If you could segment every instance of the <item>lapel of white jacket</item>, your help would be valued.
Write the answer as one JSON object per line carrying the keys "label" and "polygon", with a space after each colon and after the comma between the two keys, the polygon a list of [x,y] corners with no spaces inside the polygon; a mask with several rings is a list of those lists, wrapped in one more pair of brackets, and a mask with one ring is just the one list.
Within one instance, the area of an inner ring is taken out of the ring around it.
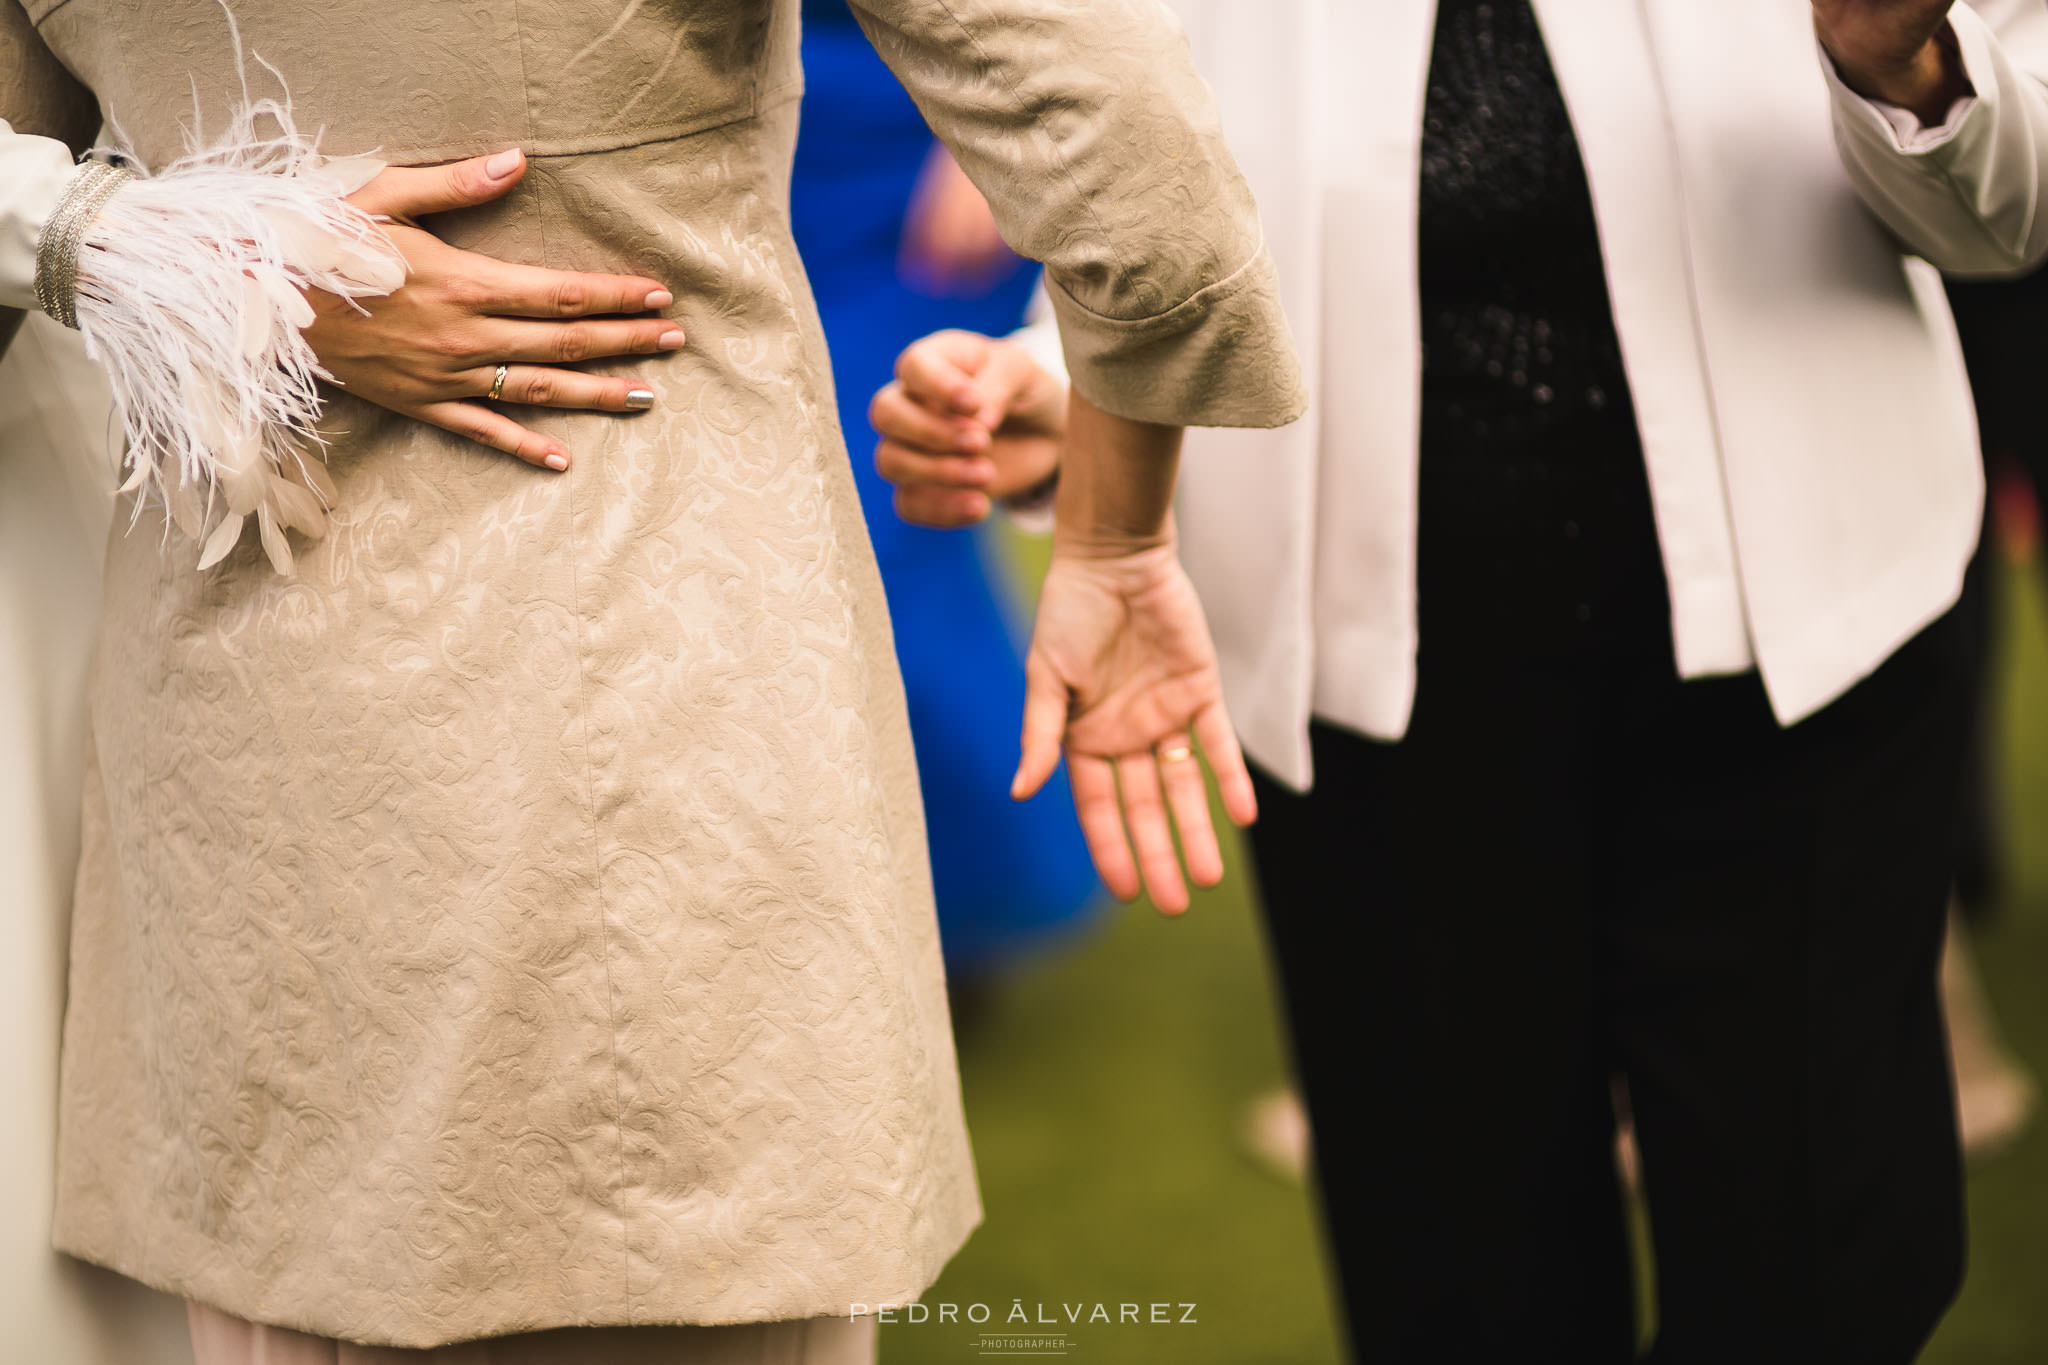
{"label": "lapel of white jacket", "polygon": [[[1752,662],[1733,535],[1725,508],[1717,416],[1701,329],[1694,242],[1688,209],[1687,167],[1669,85],[1692,83],[1697,66],[1688,50],[1675,77],[1658,42],[1654,11],[1664,0],[1533,0],[1587,168],[1605,258],[1610,296],[1642,439],[1673,603],[1674,641],[1681,670],[1688,675],[1738,671]],[[1700,7],[1718,18],[1745,7],[1742,0]],[[1736,95],[1723,70],[1722,99],[1748,99],[1748,83]]]}

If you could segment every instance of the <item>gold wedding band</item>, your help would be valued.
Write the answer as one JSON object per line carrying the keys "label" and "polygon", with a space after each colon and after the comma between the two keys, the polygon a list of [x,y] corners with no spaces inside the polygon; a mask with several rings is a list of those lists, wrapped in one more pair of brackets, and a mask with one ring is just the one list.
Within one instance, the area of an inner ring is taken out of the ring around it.
{"label": "gold wedding band", "polygon": [[1160,752],[1159,758],[1161,762],[1170,763],[1184,761],[1192,757],[1192,751],[1188,746],[1177,746]]}
{"label": "gold wedding band", "polygon": [[487,401],[495,401],[500,399],[507,377],[509,366],[505,364],[498,364],[496,368],[493,382],[488,392],[485,396]]}

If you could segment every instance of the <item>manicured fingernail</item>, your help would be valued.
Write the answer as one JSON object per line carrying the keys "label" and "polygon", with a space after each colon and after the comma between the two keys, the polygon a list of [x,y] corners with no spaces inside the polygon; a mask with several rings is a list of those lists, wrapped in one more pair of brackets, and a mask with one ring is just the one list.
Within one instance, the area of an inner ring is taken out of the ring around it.
{"label": "manicured fingernail", "polygon": [[662,334],[657,342],[660,348],[670,350],[680,348],[685,343],[685,334],[679,330],[670,330]]}
{"label": "manicured fingernail", "polygon": [[630,410],[645,410],[651,408],[654,402],[655,396],[652,390],[647,388],[635,388],[630,390],[626,396],[625,405]]}
{"label": "manicured fingernail", "polygon": [[517,149],[508,149],[492,156],[485,163],[486,174],[493,180],[504,179],[517,170],[523,159],[521,151]]}
{"label": "manicured fingernail", "polygon": [[963,472],[967,480],[972,483],[984,483],[991,482],[995,475],[994,465],[990,461],[975,460],[967,463]]}
{"label": "manicured fingernail", "polygon": [[674,300],[672,293],[664,289],[658,289],[649,293],[644,300],[643,307],[648,310],[656,310],[668,307]]}
{"label": "manicured fingernail", "polygon": [[565,453],[555,452],[546,456],[544,462],[550,468],[562,472],[568,468],[569,461]]}

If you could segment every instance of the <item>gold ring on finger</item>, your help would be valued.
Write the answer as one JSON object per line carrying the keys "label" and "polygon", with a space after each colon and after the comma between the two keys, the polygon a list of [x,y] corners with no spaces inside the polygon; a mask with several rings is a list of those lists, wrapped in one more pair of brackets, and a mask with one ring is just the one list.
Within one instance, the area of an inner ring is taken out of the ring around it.
{"label": "gold ring on finger", "polygon": [[501,363],[496,366],[493,382],[489,390],[485,396],[487,401],[496,401],[501,397],[508,374],[509,366]]}
{"label": "gold ring on finger", "polygon": [[1176,745],[1160,752],[1159,757],[1161,762],[1172,763],[1188,760],[1192,755],[1192,749],[1185,745]]}

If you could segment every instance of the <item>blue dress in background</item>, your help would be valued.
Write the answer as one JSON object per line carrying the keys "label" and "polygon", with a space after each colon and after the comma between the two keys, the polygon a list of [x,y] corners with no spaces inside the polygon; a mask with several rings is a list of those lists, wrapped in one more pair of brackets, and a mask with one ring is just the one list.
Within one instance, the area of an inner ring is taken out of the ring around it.
{"label": "blue dress in background", "polygon": [[914,528],[895,515],[891,489],[873,468],[874,434],[865,414],[873,393],[891,379],[897,354],[917,338],[949,326],[1000,335],[1020,326],[1037,274],[1024,263],[978,298],[935,298],[905,285],[897,269],[903,221],[934,139],[913,104],[867,43],[841,0],[805,0],[803,49],[806,89],[792,185],[792,223],[830,347],[840,416],[890,606],[922,782],[942,944],[953,977],[989,975],[1020,953],[1089,921],[1102,894],[1080,835],[1064,768],[1031,803],[1013,803],[1007,791],[1016,764],[1024,685],[1013,594],[991,579],[984,534]]}

